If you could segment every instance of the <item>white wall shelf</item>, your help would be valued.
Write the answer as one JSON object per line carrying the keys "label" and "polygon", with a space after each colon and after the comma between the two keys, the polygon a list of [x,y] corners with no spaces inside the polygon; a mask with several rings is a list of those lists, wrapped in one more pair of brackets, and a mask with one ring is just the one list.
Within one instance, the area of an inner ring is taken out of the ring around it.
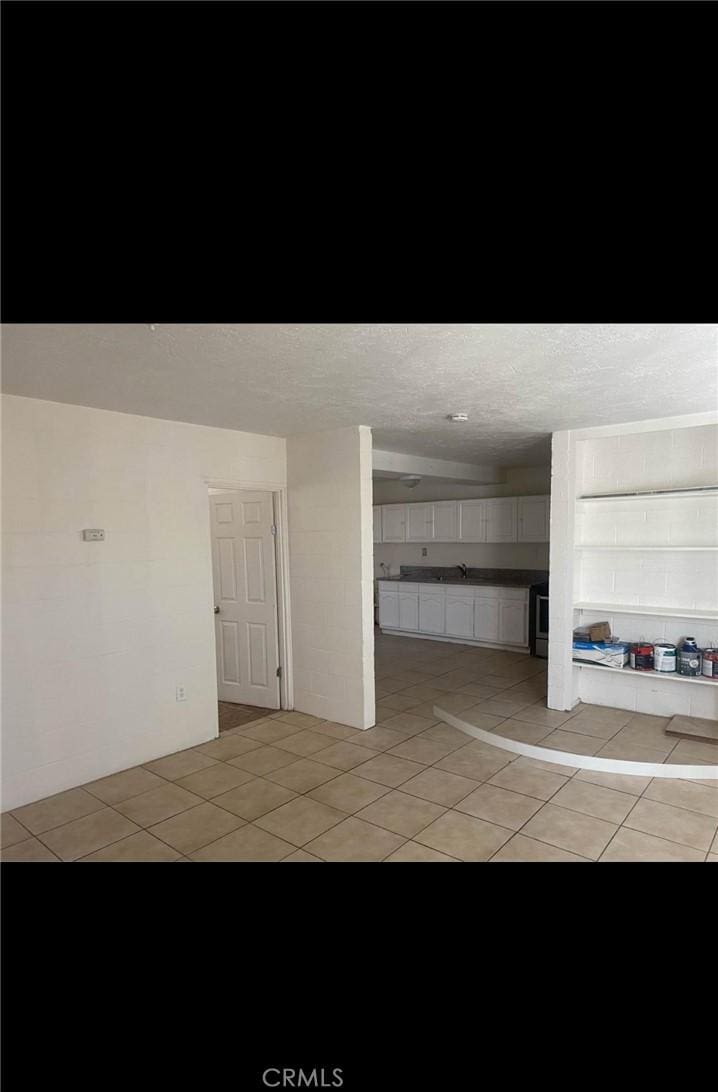
{"label": "white wall shelf", "polygon": [[707,486],[705,487],[688,487],[684,489],[676,489],[643,491],[597,494],[580,496],[576,498],[578,502],[585,502],[645,499],[675,498],[718,495],[718,486]]}
{"label": "white wall shelf", "polygon": [[663,545],[658,546],[609,544],[597,544],[593,545],[585,544],[576,544],[574,548],[579,551],[618,551],[665,552],[684,551],[703,552],[714,552],[718,551],[718,546]]}
{"label": "white wall shelf", "polygon": [[617,614],[634,614],[644,616],[673,617],[700,620],[718,621],[718,611],[676,608],[672,607],[643,606],[637,604],[627,605],[585,602],[578,602],[574,604],[574,609],[579,610],[596,611]]}
{"label": "white wall shelf", "polygon": [[711,679],[692,676],[686,676],[671,672],[642,671],[633,669],[627,666],[620,668],[613,668],[598,664],[580,663],[574,660],[573,667],[602,671],[604,674],[621,675],[629,675],[635,677],[646,677],[654,680],[657,678],[668,681],[681,682],[694,685],[713,686],[718,693],[718,682]]}

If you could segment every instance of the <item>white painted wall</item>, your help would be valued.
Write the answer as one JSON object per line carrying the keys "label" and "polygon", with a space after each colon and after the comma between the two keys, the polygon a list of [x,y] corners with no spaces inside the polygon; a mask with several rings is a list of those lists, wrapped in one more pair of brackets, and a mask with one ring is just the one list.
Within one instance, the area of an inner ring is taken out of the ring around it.
{"label": "white painted wall", "polygon": [[[577,700],[663,715],[681,713],[704,717],[718,717],[718,689],[674,681],[584,670],[573,666],[570,659],[571,632],[575,624],[608,619],[616,636],[626,640],[667,640],[676,643],[689,633],[703,645],[718,642],[718,625],[715,621],[613,613],[610,606],[635,606],[714,611],[718,609],[718,555],[714,552],[680,552],[620,549],[624,546],[693,545],[718,545],[718,504],[715,497],[652,498],[583,502],[575,500],[582,494],[713,485],[718,484],[718,424],[713,413],[554,434],[553,443],[550,631],[548,704],[553,708],[569,708]],[[603,611],[573,610],[577,601],[607,605]],[[615,545],[616,550],[586,551],[573,549],[578,545]]]}
{"label": "white painted wall", "polygon": [[[549,569],[549,543],[519,543],[497,544],[462,543],[383,543],[374,545],[374,576],[384,576],[381,566],[382,562],[390,566],[392,574],[398,574],[402,565],[415,564],[452,566],[463,563],[473,567]],[[373,484],[373,504],[406,503],[502,496],[544,495],[550,493],[550,469],[541,467],[531,468],[513,468],[505,471],[506,481],[503,485],[481,486],[423,481],[411,490],[396,480],[375,480]],[[428,555],[422,556],[422,546],[426,547]]]}
{"label": "white painted wall", "polygon": [[297,710],[363,729],[373,726],[375,714],[373,660],[372,499],[371,492],[372,453],[370,428],[359,426],[293,437],[287,439],[290,559],[292,598],[294,672],[294,703]]}
{"label": "white painted wall", "polygon": [[[12,396],[3,396],[3,809],[9,809],[212,738],[217,735],[213,603],[207,480],[276,489],[286,484],[286,441],[280,438],[186,424]],[[105,528],[106,542],[82,542],[82,528]],[[176,686],[186,686],[188,701],[176,703]]]}

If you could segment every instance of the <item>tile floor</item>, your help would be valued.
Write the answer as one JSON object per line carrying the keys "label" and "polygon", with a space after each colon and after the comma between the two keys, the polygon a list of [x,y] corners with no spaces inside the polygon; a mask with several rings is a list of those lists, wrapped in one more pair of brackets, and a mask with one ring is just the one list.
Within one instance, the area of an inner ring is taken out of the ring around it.
{"label": "tile floor", "polygon": [[[600,774],[551,764],[550,748],[660,762],[716,763],[717,747],[672,739],[663,734],[666,719],[596,706],[582,706],[569,713],[548,710],[545,705],[546,663],[520,654],[376,634],[377,726],[364,732],[302,714],[256,710],[216,740],[17,809],[2,816],[2,858],[14,861],[718,861],[718,784]],[[435,720],[434,701],[495,733],[547,747],[547,761],[532,761],[489,746]]]}

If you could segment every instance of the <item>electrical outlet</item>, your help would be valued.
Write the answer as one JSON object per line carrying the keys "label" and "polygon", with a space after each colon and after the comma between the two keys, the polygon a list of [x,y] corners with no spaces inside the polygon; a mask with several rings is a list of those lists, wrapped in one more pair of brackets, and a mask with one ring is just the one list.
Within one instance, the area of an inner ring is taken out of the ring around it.
{"label": "electrical outlet", "polygon": [[187,700],[186,688],[183,686],[178,686],[176,689],[176,702],[183,702]]}
{"label": "electrical outlet", "polygon": [[422,547],[422,551],[421,552],[423,557],[429,556],[428,555],[428,551],[426,547]]}

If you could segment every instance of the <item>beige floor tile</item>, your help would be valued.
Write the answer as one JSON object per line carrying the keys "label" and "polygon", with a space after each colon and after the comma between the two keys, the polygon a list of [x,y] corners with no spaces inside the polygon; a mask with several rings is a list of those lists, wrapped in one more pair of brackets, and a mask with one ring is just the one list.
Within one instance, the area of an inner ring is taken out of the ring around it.
{"label": "beige floor tile", "polygon": [[281,863],[292,862],[307,862],[324,863],[322,859],[311,854],[302,849],[298,849],[293,853],[282,859]]}
{"label": "beige floor tile", "polygon": [[511,764],[494,774],[490,779],[490,784],[513,791],[545,801],[550,799],[568,780],[567,776],[541,770],[525,765],[521,765],[517,762]]}
{"label": "beige floor tile", "polygon": [[284,711],[279,718],[282,722],[297,726],[303,729],[310,729],[323,722],[323,718],[319,718],[310,714],[294,711]]}
{"label": "beige floor tile", "polygon": [[527,837],[522,834],[516,834],[491,858],[491,862],[580,862],[589,863],[589,859],[537,840]]}
{"label": "beige floor tile", "polygon": [[358,776],[394,788],[421,772],[424,767],[415,762],[385,754],[380,755],[355,768],[354,773]]}
{"label": "beige floor tile", "polygon": [[367,758],[376,753],[366,746],[359,746],[354,743],[346,741],[339,741],[324,749],[318,759],[322,763],[333,767],[339,770],[347,771],[367,761]]}
{"label": "beige floor tile", "polygon": [[596,861],[618,828],[616,824],[584,814],[559,807],[549,802],[526,824],[522,832],[528,837],[532,837]]}
{"label": "beige floor tile", "polygon": [[245,820],[214,804],[207,802],[176,815],[151,828],[150,833],[176,849],[183,856],[219,838],[244,824]]}
{"label": "beige floor tile", "polygon": [[446,711],[458,716],[462,716],[467,710],[477,710],[479,706],[479,702],[475,695],[471,695],[453,691],[444,693],[442,697],[436,698],[432,704],[440,707]]}
{"label": "beige floor tile", "polygon": [[664,731],[670,721],[671,717],[662,717],[651,715],[638,713],[632,715],[630,720],[627,723],[626,727],[639,728],[651,728],[658,731]]}
{"label": "beige floor tile", "polygon": [[296,756],[285,750],[269,746],[265,746],[258,749],[229,760],[229,764],[257,775],[265,775],[280,768],[296,762]]}
{"label": "beige floor tile", "polygon": [[294,799],[297,795],[294,791],[263,778],[257,778],[213,799],[214,805],[246,820],[251,821]]}
{"label": "beige floor tile", "polygon": [[402,670],[394,676],[395,680],[401,680],[404,684],[400,689],[405,689],[406,687],[423,683],[427,681],[425,673],[421,670]]}
{"label": "beige floor tile", "polygon": [[[272,744],[281,739],[288,738],[305,728],[304,724],[289,723],[282,719],[273,719],[269,718],[255,724],[251,724],[241,730],[239,734],[246,738],[253,739],[264,744]],[[304,716],[298,713],[297,716]]]}
{"label": "beige floor tile", "polygon": [[557,729],[552,732],[537,744],[539,746],[578,755],[594,755],[604,747],[605,741],[601,739],[568,731]]}
{"label": "beige floor tile", "polygon": [[73,861],[103,847],[139,831],[139,827],[119,812],[109,807],[43,833],[40,840],[64,861]]}
{"label": "beige floor tile", "polygon": [[466,746],[454,751],[436,764],[436,768],[468,778],[478,782],[486,781],[504,767],[510,763],[512,757],[508,752],[497,749],[495,755],[476,747],[471,743]]}
{"label": "beige floor tile", "polygon": [[140,832],[113,843],[79,859],[83,862],[171,862],[180,859],[181,855],[173,848],[146,831]]}
{"label": "beige floor tile", "polygon": [[640,796],[651,781],[650,777],[637,776],[625,774],[614,774],[590,770],[579,770],[574,779],[578,781],[591,783],[600,786],[616,790],[636,796]]}
{"label": "beige floor tile", "polygon": [[406,711],[423,702],[430,700],[434,695],[442,692],[429,686],[413,686],[405,691],[401,691],[381,697],[382,706],[391,709],[396,713]]}
{"label": "beige floor tile", "polygon": [[622,823],[636,802],[636,797],[616,790],[572,779],[551,799],[553,804],[618,824]]}
{"label": "beige floor tile", "polygon": [[392,748],[388,753],[394,756],[411,760],[426,765],[432,765],[449,754],[456,751],[458,747],[453,743],[448,743],[430,739],[423,736],[414,736]]}
{"label": "beige floor tile", "polygon": [[431,716],[427,717],[418,715],[413,711],[409,713],[398,714],[383,723],[385,727],[398,731],[407,736],[412,736],[424,731],[437,722],[437,718]]}
{"label": "beige floor tile", "polygon": [[710,788],[684,780],[655,779],[645,792],[643,797],[713,817],[718,819],[718,788]]}
{"label": "beige floor tile", "polygon": [[515,680],[487,672],[478,677],[477,682],[494,688],[498,691],[503,691],[509,688]]}
{"label": "beige floor tile", "polygon": [[389,694],[404,690],[407,686],[414,685],[419,681],[426,681],[422,679],[411,682],[405,682],[403,678],[396,676],[385,676],[381,678],[381,686],[382,690]]}
{"label": "beige floor tile", "polygon": [[477,703],[483,700],[487,700],[503,692],[498,689],[479,682],[473,682],[459,688],[458,692],[474,696]]}
{"label": "beige floor tile", "polygon": [[423,829],[445,812],[445,807],[414,796],[409,795],[397,790],[393,790],[359,812],[357,817],[396,833],[410,838]]}
{"label": "beige floor tile", "polygon": [[194,852],[189,855],[192,860],[206,862],[273,862],[282,860],[295,850],[295,846],[250,823],[243,827]]}
{"label": "beige floor tile", "polygon": [[718,854],[715,854],[709,853],[706,858],[706,862],[718,862]]}
{"label": "beige floor tile", "polygon": [[268,772],[267,778],[298,793],[305,793],[321,784],[334,778],[337,774],[337,768],[308,759],[300,759],[290,765]]}
{"label": "beige floor tile", "polygon": [[[411,716],[417,718],[416,726],[410,729],[403,729],[406,737],[424,732],[426,727],[439,722],[434,710],[440,704],[441,698],[435,702],[434,701],[423,703],[413,708],[409,711]],[[423,728],[419,723],[419,718],[425,722]],[[392,723],[391,727],[396,730],[398,726]],[[383,718],[382,723],[387,723]]]}
{"label": "beige floor tile", "polygon": [[402,784],[402,792],[422,798],[447,807],[452,807],[471,793],[478,785],[477,781],[433,767],[425,770]]}
{"label": "beige floor tile", "polygon": [[455,805],[456,810],[513,830],[519,830],[543,805],[540,800],[489,784],[483,784]]}
{"label": "beige floor tile", "polygon": [[474,667],[452,670],[434,678],[432,685],[453,691],[473,682],[477,682],[480,672]]}
{"label": "beige floor tile", "polygon": [[552,733],[552,729],[544,725],[523,722],[510,718],[505,720],[494,729],[492,734],[505,738],[532,744],[539,743]]}
{"label": "beige floor tile", "polygon": [[710,816],[702,815],[643,797],[638,801],[628,817],[624,822],[625,826],[697,849],[708,850],[718,827],[718,820]]}
{"label": "beige floor tile", "polygon": [[155,788],[159,788],[166,784],[165,780],[148,770],[141,767],[136,767],[110,776],[86,785],[85,789],[104,803],[110,806]]}
{"label": "beige floor tile", "polygon": [[513,715],[513,719],[522,722],[544,726],[551,729],[558,729],[573,717],[573,711],[560,711],[547,708],[544,702],[528,705]]}
{"label": "beige floor tile", "polygon": [[147,764],[145,764],[145,768],[163,778],[173,781],[205,768],[214,764],[216,760],[199,751],[197,748],[175,753]]}
{"label": "beige floor tile", "polygon": [[602,758],[614,758],[626,760],[645,762],[662,763],[665,758],[663,751],[652,748],[648,748],[626,740],[620,741],[614,739],[605,744],[597,754]]}
{"label": "beige floor tile", "polygon": [[307,729],[289,737],[275,741],[275,747],[285,750],[297,756],[305,757],[332,746],[334,742],[331,737]]}
{"label": "beige floor tile", "polygon": [[636,715],[633,711],[609,707],[594,705],[586,705],[582,703],[574,712],[577,719],[586,719],[612,725],[619,729],[627,724]]}
{"label": "beige floor tile", "polygon": [[457,858],[451,857],[413,841],[408,841],[385,859],[385,862],[444,862],[459,863]]}
{"label": "beige floor tile", "polygon": [[178,780],[175,784],[206,799],[210,799],[239,786],[252,779],[255,775],[248,771],[227,763],[217,763],[217,764]]}
{"label": "beige floor tile", "polygon": [[255,820],[255,825],[262,828],[296,846],[301,847],[347,817],[346,813],[303,795]]}
{"label": "beige floor tile", "polygon": [[508,698],[508,692],[502,692],[499,696],[482,701],[476,707],[477,711],[491,715],[498,716],[504,719],[512,716],[516,713],[530,706],[531,702],[521,698]]}
{"label": "beige floor tile", "polygon": [[446,854],[464,861],[486,861],[512,836],[510,830],[456,811],[449,811],[416,835],[414,840]]}
{"label": "beige floor tile", "polygon": [[414,738],[434,740],[434,741],[445,744],[450,744],[453,750],[456,750],[470,742],[472,738],[466,732],[444,723],[437,723]]}
{"label": "beige floor tile", "polygon": [[668,761],[689,764],[705,762],[712,764],[718,764],[718,745],[690,740],[677,740],[676,746],[672,752]]}
{"label": "beige floor tile", "polygon": [[308,851],[328,861],[343,862],[371,862],[384,860],[404,842],[403,837],[352,816],[327,831],[305,847]]}
{"label": "beige floor tile", "polygon": [[[241,755],[257,749],[262,746],[259,740],[247,738],[241,735],[230,736],[224,733],[220,739],[201,745],[195,749],[200,754],[216,760],[224,762]],[[196,771],[187,770],[185,776]]]}
{"label": "beige floor tile", "polygon": [[313,728],[312,731],[319,734],[327,735],[335,739],[351,739],[355,736],[362,734],[361,731],[345,725],[330,721],[325,721]]}
{"label": "beige floor tile", "polygon": [[162,788],[145,793],[116,805],[118,811],[138,825],[145,828],[152,826],[180,812],[204,802],[201,797],[176,784],[168,784]]}
{"label": "beige floor tile", "polygon": [[652,727],[633,726],[628,725],[617,733],[613,738],[613,742],[635,744],[653,749],[661,752],[664,757],[668,755],[676,748],[677,738],[666,736],[663,730]]}
{"label": "beige floor tile", "polygon": [[387,786],[354,775],[350,773],[346,773],[326,782],[314,789],[308,794],[311,798],[348,814],[352,814],[383,796],[389,791]]}
{"label": "beige floor tile", "polygon": [[104,805],[99,799],[81,788],[75,788],[19,808],[12,811],[12,817],[16,819],[33,834],[37,834],[103,809]]}
{"label": "beige floor tile", "polygon": [[717,833],[709,850],[713,853],[718,853],[718,833]]}
{"label": "beige floor tile", "polygon": [[37,838],[29,837],[23,841],[3,849],[0,855],[3,863],[10,862],[24,862],[28,863],[46,861],[53,861],[58,862],[59,858],[41,842]]}
{"label": "beige floor tile", "polygon": [[516,756],[516,768],[523,769],[540,770],[545,772],[557,774],[562,777],[569,777],[577,773],[579,768],[553,762],[549,762],[522,756]]}
{"label": "beige floor tile", "polygon": [[605,742],[611,739],[621,732],[621,728],[610,722],[596,720],[580,715],[572,717],[561,725],[561,729],[565,732],[601,740]]}
{"label": "beige floor tile", "polygon": [[[493,715],[483,712],[476,706],[457,715],[459,719],[486,731],[491,731],[504,721],[506,717]],[[437,703],[437,707],[441,707],[441,703]]]}
{"label": "beige floor tile", "polygon": [[599,862],[680,861],[702,861],[704,856],[703,851],[695,849],[627,828],[623,826],[618,831],[601,856]]}
{"label": "beige floor tile", "polygon": [[3,849],[8,848],[13,845],[28,840],[30,837],[29,831],[25,828],[15,819],[8,813],[4,813],[1,818],[1,839],[0,844]]}
{"label": "beige floor tile", "polygon": [[369,749],[376,753],[392,748],[402,742],[406,738],[402,733],[394,731],[383,725],[377,725],[376,727],[366,730],[359,735],[353,738],[352,743]]}

